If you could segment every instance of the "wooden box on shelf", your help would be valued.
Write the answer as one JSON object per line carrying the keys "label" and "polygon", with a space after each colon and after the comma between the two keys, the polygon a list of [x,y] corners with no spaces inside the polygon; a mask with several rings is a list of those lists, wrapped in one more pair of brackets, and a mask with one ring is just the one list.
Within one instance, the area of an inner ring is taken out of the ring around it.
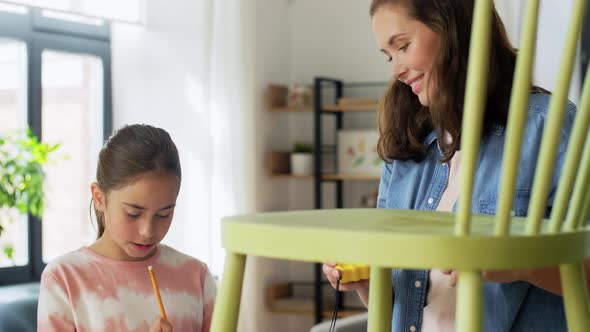
{"label": "wooden box on shelf", "polygon": [[288,86],[277,84],[269,84],[267,87],[264,98],[265,106],[268,111],[273,112],[312,112],[313,110],[311,103],[303,105],[291,106],[288,104],[289,90]]}
{"label": "wooden box on shelf", "polygon": [[265,95],[265,102],[266,106],[269,110],[286,107],[288,90],[287,86],[274,84],[269,84],[266,90]]}
{"label": "wooden box on shelf", "polygon": [[287,175],[291,173],[290,162],[290,153],[286,151],[272,151],[268,154],[267,161],[267,169],[271,175]]}

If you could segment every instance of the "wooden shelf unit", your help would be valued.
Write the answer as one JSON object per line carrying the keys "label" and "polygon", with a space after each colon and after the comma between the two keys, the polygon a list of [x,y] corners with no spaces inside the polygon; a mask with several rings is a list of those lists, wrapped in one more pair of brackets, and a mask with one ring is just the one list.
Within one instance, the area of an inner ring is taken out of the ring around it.
{"label": "wooden shelf unit", "polygon": [[313,180],[313,175],[302,175],[284,174],[270,174],[270,177],[274,179],[287,179],[306,180]]}
{"label": "wooden shelf unit", "polygon": [[[353,97],[346,97],[343,92],[344,83],[339,80],[324,78],[314,78],[314,93],[311,105],[299,107],[287,107],[288,86],[271,83],[267,88],[265,96],[265,111],[271,113],[301,113],[310,114],[313,118],[314,127],[313,136],[315,158],[320,158],[314,160],[314,173],[306,176],[289,174],[291,170],[289,155],[290,151],[269,151],[267,173],[270,179],[308,181],[313,186],[314,208],[318,209],[325,208],[322,204],[323,183],[334,183],[336,195],[336,208],[343,208],[343,189],[346,182],[353,181],[373,181],[377,185],[380,178],[380,174],[360,174],[322,173],[327,171],[337,172],[335,167],[322,168],[321,158],[333,153],[337,159],[336,142],[332,150],[326,150],[321,138],[323,129],[322,124],[322,117],[329,118],[333,117],[336,131],[343,129],[343,118],[348,115],[376,112],[378,105],[378,99]],[[337,297],[328,294],[324,284],[322,280],[321,264],[314,264],[314,271],[313,280],[308,282],[309,293],[293,291],[293,284],[301,286],[303,282],[296,282],[292,281],[270,286],[267,291],[267,305],[271,313],[309,315],[315,318],[316,323],[332,316],[335,301],[339,301],[341,307],[337,317],[345,317],[366,312],[365,308],[343,293]],[[333,97],[327,104],[321,103],[324,98],[323,88],[335,88]],[[358,87],[376,86],[370,82],[353,84]],[[322,176],[315,177],[320,171]]]}
{"label": "wooden shelf unit", "polygon": [[309,113],[313,112],[313,108],[311,107],[290,107],[284,106],[286,107],[275,107],[267,108],[268,113],[269,112],[277,112],[275,113],[283,112],[304,113]]}
{"label": "wooden shelf unit", "polygon": [[[328,123],[333,125],[335,132],[345,129],[344,118],[353,114],[362,113],[376,115],[379,103],[378,99],[359,98],[357,94],[345,94],[344,88],[363,88],[380,86],[383,84],[369,82],[352,84],[354,83],[345,84],[342,80],[323,77],[315,77],[314,84],[314,151],[320,151],[324,144],[325,131],[324,124]],[[346,181],[374,181],[377,186],[381,175],[369,174],[353,174],[337,173],[335,174],[324,174],[320,177],[314,179],[314,207],[318,209],[327,208],[324,204],[324,194],[328,189],[323,187],[323,183],[332,182],[335,184],[329,190],[334,193],[335,203],[335,208],[344,208],[344,189]],[[326,312],[334,307],[326,307],[321,285],[323,277],[321,264],[316,263],[314,267],[314,303],[315,317],[317,324],[327,317]],[[315,171],[317,175],[323,168],[322,155],[315,154]],[[342,306],[349,294],[341,293],[339,300]],[[336,147],[336,169],[338,169],[338,151]],[[331,118],[330,122],[325,122],[324,118]]]}
{"label": "wooden shelf unit", "polygon": [[360,105],[330,105],[322,107],[322,111],[325,112],[367,112],[376,111],[377,107],[377,104],[368,104],[364,105],[358,104]]}

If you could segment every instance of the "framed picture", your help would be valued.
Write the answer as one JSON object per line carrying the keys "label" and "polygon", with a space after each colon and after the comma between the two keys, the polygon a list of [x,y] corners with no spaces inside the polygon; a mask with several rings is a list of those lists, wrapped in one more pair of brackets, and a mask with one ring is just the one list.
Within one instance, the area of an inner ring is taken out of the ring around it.
{"label": "framed picture", "polygon": [[374,130],[342,130],[338,132],[338,172],[342,174],[372,174],[379,175],[383,164],[377,153],[378,132]]}

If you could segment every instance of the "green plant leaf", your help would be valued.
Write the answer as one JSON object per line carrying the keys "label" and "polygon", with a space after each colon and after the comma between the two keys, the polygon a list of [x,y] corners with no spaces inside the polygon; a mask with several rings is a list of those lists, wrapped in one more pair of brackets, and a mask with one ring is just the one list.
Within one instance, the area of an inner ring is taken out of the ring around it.
{"label": "green plant leaf", "polygon": [[293,153],[312,153],[313,151],[313,146],[311,143],[303,142],[295,142],[293,146]]}
{"label": "green plant leaf", "polygon": [[[50,158],[59,149],[60,145],[43,143],[29,130],[0,133],[0,209],[14,209],[23,215],[29,213],[37,217],[43,216],[44,196],[43,185],[46,174],[43,167],[49,162],[54,160]],[[0,231],[2,224],[7,221],[0,219]]]}
{"label": "green plant leaf", "polygon": [[14,251],[14,247],[12,245],[8,245],[4,247],[3,250],[4,253],[8,259],[13,260]]}

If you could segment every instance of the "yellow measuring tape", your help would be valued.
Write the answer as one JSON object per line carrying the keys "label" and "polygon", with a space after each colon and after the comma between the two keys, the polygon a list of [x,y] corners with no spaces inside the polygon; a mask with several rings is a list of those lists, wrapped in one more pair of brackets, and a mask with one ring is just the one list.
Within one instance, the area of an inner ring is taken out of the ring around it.
{"label": "yellow measuring tape", "polygon": [[340,282],[345,283],[354,282],[370,278],[370,268],[368,265],[352,264],[338,264],[334,267],[341,271],[341,278]]}

